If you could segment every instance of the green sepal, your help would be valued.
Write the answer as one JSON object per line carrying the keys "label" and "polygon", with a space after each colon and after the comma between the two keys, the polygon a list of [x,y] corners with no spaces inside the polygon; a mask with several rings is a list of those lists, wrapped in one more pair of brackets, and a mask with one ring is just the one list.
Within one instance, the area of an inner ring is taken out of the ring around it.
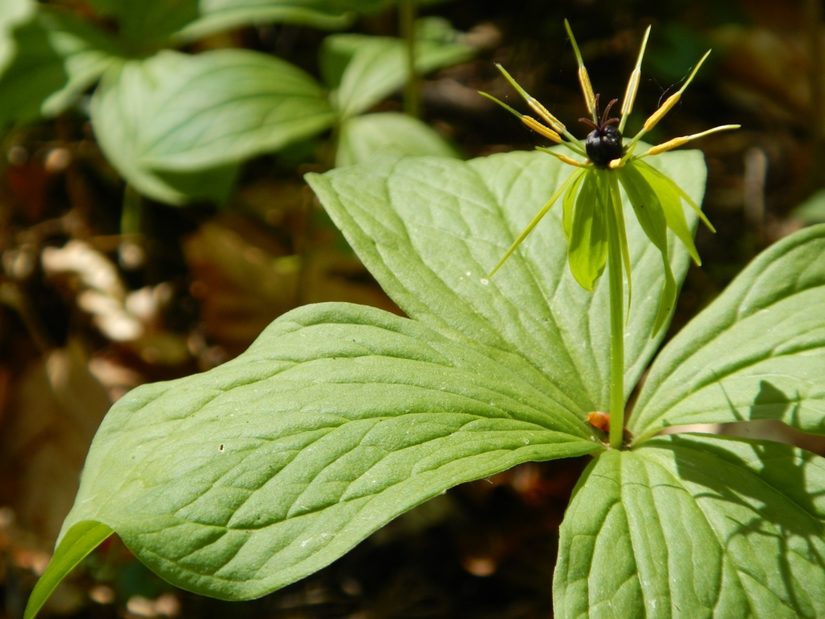
{"label": "green sepal", "polygon": [[583,179],[573,212],[569,241],[568,260],[571,272],[578,283],[588,291],[592,291],[595,282],[601,274],[606,264],[608,239],[607,232],[607,210],[610,206],[609,185],[606,178],[594,169],[589,169]]}
{"label": "green sepal", "polygon": [[677,290],[675,281],[671,270],[668,254],[667,231],[667,220],[658,195],[640,172],[635,165],[631,164],[618,169],[618,175],[636,215],[637,219],[649,240],[654,244],[661,254],[665,280],[658,307],[653,329],[654,336],[666,322],[675,303]]}
{"label": "green sepal", "polygon": [[[644,161],[636,159],[628,163],[627,167],[639,173],[648,184],[656,196],[664,214],[667,225],[686,247],[692,259],[697,266],[701,264],[701,260],[693,240],[693,234],[688,225],[682,207],[682,197],[679,187],[668,177],[660,173]],[[701,218],[705,223],[709,224],[702,213]]]}

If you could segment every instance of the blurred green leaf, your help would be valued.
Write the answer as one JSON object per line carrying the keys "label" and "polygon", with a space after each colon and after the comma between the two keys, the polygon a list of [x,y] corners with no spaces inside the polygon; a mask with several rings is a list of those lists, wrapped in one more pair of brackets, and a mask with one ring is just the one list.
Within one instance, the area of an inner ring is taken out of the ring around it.
{"label": "blurred green leaf", "polygon": [[142,157],[147,148],[146,138],[152,124],[153,104],[157,102],[153,88],[162,82],[155,80],[155,64],[132,61],[109,68],[92,99],[91,108],[92,123],[99,144],[107,158],[128,183],[143,195],[166,203],[180,205],[200,198],[220,203],[226,198],[234,182],[237,164],[219,165],[189,172],[177,172],[155,169],[142,163]]}
{"label": "blurred green leaf", "polygon": [[825,222],[825,190],[819,190],[812,195],[796,208],[793,211],[792,215],[807,224],[821,223]]}
{"label": "blurred green leaf", "polygon": [[[345,118],[365,111],[401,87],[407,79],[406,50],[405,44],[401,39],[353,34],[327,36],[321,50],[320,64],[325,81],[333,90],[333,102],[340,114]],[[443,20],[433,19],[419,22],[417,31],[416,54],[416,67],[420,74],[467,60],[474,52],[473,48],[458,42],[456,33],[446,26]]]}
{"label": "blurred green leaf", "polygon": [[323,90],[308,75],[284,61],[254,52],[241,50],[218,50],[192,56],[170,51],[162,52],[144,62],[129,62],[109,73],[93,99],[92,116],[95,132],[106,154],[117,168],[139,191],[157,199],[178,204],[194,198],[222,199],[231,184],[233,170],[244,159],[277,149],[291,142],[308,137],[330,126],[335,120]]}
{"label": "blurred green leaf", "polygon": [[427,155],[450,157],[456,157],[456,151],[434,130],[419,120],[401,113],[377,113],[357,116],[346,119],[341,126],[336,157],[336,166],[350,165],[366,161],[379,153],[416,156]]}
{"label": "blurred green leaf", "polygon": [[3,44],[0,59],[6,66],[0,77],[0,89],[3,93],[3,101],[0,107],[0,124],[15,120],[29,120],[42,116],[53,116],[65,110],[119,58],[121,53],[115,42],[102,32],[68,13],[47,7],[39,7],[37,13],[3,34]]}
{"label": "blurred green leaf", "polygon": [[175,33],[174,37],[179,40],[192,40],[219,31],[245,25],[275,22],[292,23],[327,29],[335,29],[344,27],[350,23],[357,12],[373,12],[391,3],[387,0],[199,0],[197,16]]}

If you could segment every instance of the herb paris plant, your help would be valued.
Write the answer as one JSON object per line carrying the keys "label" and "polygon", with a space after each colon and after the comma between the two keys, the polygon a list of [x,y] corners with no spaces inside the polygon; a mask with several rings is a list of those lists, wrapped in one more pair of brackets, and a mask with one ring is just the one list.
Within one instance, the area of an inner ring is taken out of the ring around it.
{"label": "herb paris plant", "polygon": [[[567,250],[562,213],[553,210],[492,281],[483,276],[528,221],[524,205],[540,203],[564,181],[564,163],[542,153],[512,153],[464,162],[438,158],[383,159],[307,178],[320,200],[367,267],[409,318],[346,303],[302,307],[277,319],[242,356],[207,373],[135,389],[113,406],[92,444],[74,508],[66,519],[53,559],[29,601],[29,618],[70,569],[113,531],[153,570],[179,587],[225,599],[251,599],[287,585],[327,565],[401,513],[455,485],[527,462],[590,454],[595,457],[578,484],[563,523],[553,591],[556,616],[739,616],[823,616],[825,583],[825,459],[789,445],[685,433],[657,437],[661,429],[682,424],[776,419],[804,431],[825,434],[825,262],[825,226],[810,228],[781,241],[758,258],[657,356],[635,402],[628,426],[634,436],[629,449],[607,449],[604,435],[586,422],[589,412],[607,409],[610,399],[609,283],[598,278],[586,292],[565,266]],[[636,289],[625,321],[624,403],[655,353],[664,330],[653,333],[665,278],[659,252],[635,217],[623,222]],[[649,164],[679,184],[697,205],[701,200],[705,172],[700,153],[667,152]],[[683,243],[668,231],[668,264],[678,287],[691,259]],[[698,220],[692,211],[685,216],[690,230]],[[620,213],[633,209],[625,193]]]}
{"label": "herb paris plant", "polygon": [[587,70],[569,23],[564,21],[578,64],[578,76],[590,118],[579,118],[591,131],[583,141],[578,141],[550,111],[522,88],[501,65],[497,65],[504,76],[546,125],[530,116],[521,114],[500,100],[486,93],[480,93],[520,119],[525,125],[576,155],[588,157],[585,161],[578,161],[565,154],[543,148],[539,149],[576,168],[549,198],[489,273],[491,278],[524,241],[556,202],[563,197],[564,229],[568,244],[568,259],[571,272],[582,287],[590,291],[609,261],[611,338],[610,359],[612,371],[609,420],[610,446],[621,448],[624,425],[624,337],[624,275],[627,279],[629,304],[632,294],[631,263],[626,235],[620,188],[622,186],[647,237],[660,253],[665,277],[653,330],[654,334],[662,328],[673,310],[678,289],[669,265],[667,234],[668,228],[681,240],[698,266],[700,262],[682,207],[683,199],[712,231],[712,226],[702,213],[697,203],[675,182],[645,162],[644,158],[665,152],[698,138],[723,130],[736,129],[739,125],[724,125],[693,135],[680,137],[650,148],[640,155],[634,153],[642,138],[674,107],[710,52],[705,54],[676,93],[670,96],[648,119],[628,144],[624,144],[622,133],[633,107],[640,79],[642,62],[651,27],[646,30],[634,69],[631,74],[621,108],[621,118],[609,116],[618,99],[612,99],[601,113],[598,94],[594,95]]}

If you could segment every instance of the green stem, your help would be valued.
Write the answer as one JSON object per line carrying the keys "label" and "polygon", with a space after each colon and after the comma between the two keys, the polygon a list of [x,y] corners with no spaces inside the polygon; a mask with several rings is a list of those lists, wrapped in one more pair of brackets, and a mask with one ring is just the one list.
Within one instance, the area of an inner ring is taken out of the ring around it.
{"label": "green stem", "polygon": [[610,387],[609,416],[610,420],[609,443],[612,449],[621,449],[623,442],[624,418],[624,308],[623,274],[622,257],[620,245],[618,217],[622,216],[621,211],[617,211],[614,197],[610,191],[609,215],[607,219],[608,227],[608,266],[610,321],[611,325],[610,338]]}
{"label": "green stem", "polygon": [[404,109],[407,114],[415,118],[419,117],[419,98],[418,77],[415,64],[416,52],[416,38],[415,25],[417,9],[417,0],[402,0],[399,5],[399,16],[401,36],[405,40],[407,51],[406,57],[407,69],[407,78],[404,90]]}

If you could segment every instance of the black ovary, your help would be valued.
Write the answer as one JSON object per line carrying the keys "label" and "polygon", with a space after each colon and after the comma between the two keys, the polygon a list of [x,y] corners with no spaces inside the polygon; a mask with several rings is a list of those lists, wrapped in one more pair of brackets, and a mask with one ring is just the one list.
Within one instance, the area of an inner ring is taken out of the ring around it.
{"label": "black ovary", "polygon": [[585,140],[585,146],[586,152],[590,160],[598,167],[607,168],[612,160],[620,158],[624,155],[624,150],[621,133],[614,124],[606,124],[592,130],[587,136]]}

